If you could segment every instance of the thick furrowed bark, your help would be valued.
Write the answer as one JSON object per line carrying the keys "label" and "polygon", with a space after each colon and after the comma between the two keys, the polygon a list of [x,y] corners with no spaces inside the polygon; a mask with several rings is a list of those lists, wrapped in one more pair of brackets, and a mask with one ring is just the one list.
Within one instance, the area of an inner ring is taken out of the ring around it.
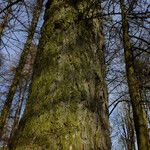
{"label": "thick furrowed bark", "polygon": [[19,132],[15,137],[12,145],[11,146],[12,149],[51,149],[56,150],[61,149],[68,150],[82,150],[80,149],[89,150],[110,150],[111,144],[109,134],[109,127],[107,101],[107,90],[105,82],[104,61],[103,47],[104,41],[102,34],[101,23],[102,21],[98,19],[90,19],[92,14],[100,11],[100,6],[95,1],[83,0],[76,3],[72,3],[66,0],[58,1],[60,0],[51,1],[49,0],[46,6],[45,21],[42,30],[42,35],[40,41],[36,59],[35,61],[32,85],[24,116],[19,126]]}

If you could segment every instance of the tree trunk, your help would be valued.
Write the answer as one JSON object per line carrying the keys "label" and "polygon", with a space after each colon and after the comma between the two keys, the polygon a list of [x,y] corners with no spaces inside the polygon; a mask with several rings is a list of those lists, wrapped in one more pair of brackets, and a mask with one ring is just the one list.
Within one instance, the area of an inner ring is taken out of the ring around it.
{"label": "tree trunk", "polygon": [[122,19],[123,37],[123,42],[125,59],[126,67],[127,80],[129,89],[129,92],[131,100],[133,112],[134,121],[135,129],[137,137],[137,141],[138,147],[139,150],[148,150],[149,148],[149,141],[148,128],[148,124],[146,114],[144,108],[144,107],[142,104],[142,100],[140,94],[140,90],[138,81],[137,81],[135,72],[133,56],[132,47],[130,42],[129,33],[129,27],[128,22],[127,15],[125,7],[124,0],[120,0],[121,11]]}
{"label": "tree trunk", "polygon": [[48,149],[57,150],[61,149],[68,150],[82,150],[110,150],[111,148],[108,115],[107,88],[105,82],[104,52],[103,50],[104,39],[102,33],[102,20],[92,18],[92,14],[100,13],[100,3],[96,3],[96,1],[90,0],[83,0],[71,2],[66,0],[58,1],[57,0],[53,1],[49,0],[46,6],[46,10],[44,20],[44,24],[42,28],[42,33],[35,62],[31,89],[24,116],[19,126],[19,131],[16,135],[10,149]]}
{"label": "tree trunk", "polygon": [[123,121],[125,128],[125,130],[124,130],[126,134],[125,137],[125,144],[127,148],[127,150],[136,150],[136,148],[135,143],[136,145],[135,137],[134,122],[133,124],[132,110],[130,105],[129,102],[125,108],[125,110],[124,123]]}
{"label": "tree trunk", "polygon": [[28,81],[26,81],[25,86],[24,84],[22,88],[22,85],[19,85],[19,94],[18,98],[17,107],[16,109],[14,118],[11,132],[9,138],[8,144],[9,146],[12,142],[12,141],[14,134],[16,131],[18,127],[19,122],[22,109],[22,106],[25,99],[26,90],[28,83]]}
{"label": "tree trunk", "polygon": [[3,132],[3,131],[7,116],[8,116],[9,112],[13,99],[14,96],[20,79],[28,56],[30,50],[30,46],[31,46],[34,34],[37,24],[40,14],[41,9],[40,6],[41,8],[41,3],[37,0],[37,3],[34,9],[32,23],[31,21],[31,26],[29,28],[28,34],[29,34],[25,45],[24,48],[23,52],[22,52],[18,66],[16,69],[16,72],[13,79],[10,87],[9,90],[6,101],[5,102],[5,103],[1,112],[0,121],[0,139],[1,139]]}

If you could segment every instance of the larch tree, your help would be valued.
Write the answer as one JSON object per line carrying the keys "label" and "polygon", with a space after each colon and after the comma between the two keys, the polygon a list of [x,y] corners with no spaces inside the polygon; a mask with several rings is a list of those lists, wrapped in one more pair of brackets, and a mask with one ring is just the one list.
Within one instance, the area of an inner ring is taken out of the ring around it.
{"label": "larch tree", "polygon": [[125,150],[136,150],[136,142],[135,133],[133,120],[132,111],[130,103],[124,103],[123,105],[124,109],[123,107],[123,114],[125,115],[121,115],[121,128],[122,132],[120,138],[120,140],[124,146]]}
{"label": "larch tree", "polygon": [[14,76],[10,87],[8,92],[7,97],[2,110],[1,112],[0,121],[0,140],[3,134],[3,131],[7,117],[9,113],[12,103],[14,96],[16,92],[19,81],[21,78],[23,69],[24,69],[26,63],[30,50],[31,44],[32,46],[32,42],[34,35],[35,31],[38,21],[39,17],[41,13],[42,4],[41,2],[43,1],[39,1],[37,0],[33,12],[33,16],[31,24],[28,30],[28,36],[22,52],[20,58],[20,60],[16,69],[15,75]]}
{"label": "larch tree", "polygon": [[60,149],[79,150],[83,149],[88,150],[92,149],[97,150],[111,150],[111,145],[109,128],[108,111],[107,88],[105,81],[105,71],[104,48],[104,39],[102,31],[102,26],[103,20],[99,18],[93,17],[93,15],[101,13],[101,9],[100,2],[96,0],[78,0],[74,1],[62,0],[48,0],[46,7],[44,19],[44,23],[42,28],[40,41],[34,66],[32,82],[31,88],[24,115],[19,125],[19,128],[14,137],[11,146],[10,144],[10,149],[51,149],[56,150]]}
{"label": "larch tree", "polygon": [[[13,117],[9,117],[13,119],[12,123],[11,130],[9,137],[8,146],[10,142],[11,144],[11,141],[16,130],[17,130],[18,126],[21,116],[22,112],[23,114],[23,109],[25,102],[26,104],[26,99],[29,88],[30,82],[31,84],[31,79],[33,67],[34,62],[37,48],[36,45],[32,44],[32,46],[30,48],[30,53],[29,53],[27,58],[26,63],[22,72],[22,75],[18,85],[17,92],[16,90],[18,96],[19,97],[15,98],[16,103],[16,107],[15,105],[13,111],[9,113],[9,116],[15,116]],[[14,68],[14,73],[16,69],[17,68]]]}
{"label": "larch tree", "polygon": [[141,150],[148,150],[150,145],[149,144],[149,139],[148,126],[148,122],[142,99],[140,93],[139,81],[137,80],[135,70],[133,53],[132,49],[132,45],[130,40],[129,31],[129,27],[127,14],[124,0],[120,0],[121,13],[122,19],[123,38],[123,40],[124,52],[126,68],[126,73],[129,90],[129,95],[130,95],[133,113],[134,122],[137,139],[138,149]]}

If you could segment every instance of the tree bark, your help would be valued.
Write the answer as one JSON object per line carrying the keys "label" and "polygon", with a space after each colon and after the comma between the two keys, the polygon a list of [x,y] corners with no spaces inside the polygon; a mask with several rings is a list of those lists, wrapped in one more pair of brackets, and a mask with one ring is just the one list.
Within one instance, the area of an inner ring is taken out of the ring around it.
{"label": "tree bark", "polygon": [[22,74],[22,72],[24,68],[28,55],[30,51],[30,47],[32,43],[33,38],[37,24],[40,14],[41,10],[41,3],[37,0],[37,3],[34,9],[32,23],[31,21],[31,26],[29,28],[27,41],[26,42],[22,53],[20,59],[19,63],[16,69],[16,72],[13,79],[10,87],[8,93],[7,98],[4,104],[3,108],[1,112],[0,121],[0,140],[3,134],[3,131],[6,120],[9,113],[9,112],[13,99],[14,96],[20,79]]}
{"label": "tree bark", "polygon": [[132,48],[129,35],[129,28],[127,14],[126,12],[124,0],[120,0],[121,12],[122,20],[123,38],[124,53],[125,57],[126,69],[127,79],[129,90],[133,112],[134,121],[135,129],[137,137],[137,141],[138,147],[139,150],[148,150],[150,146],[149,145],[148,125],[146,114],[144,108],[144,107],[142,104],[142,100],[140,95],[140,91],[139,84],[137,80],[135,72],[133,55]]}
{"label": "tree bark", "polygon": [[18,134],[14,138],[12,146],[11,144],[11,149],[51,149],[56,150],[61,149],[68,150],[66,149],[81,150],[81,149],[88,150],[110,150],[111,148],[108,114],[107,87],[105,81],[104,51],[104,38],[102,34],[102,20],[92,18],[92,14],[100,12],[100,4],[96,1],[91,0],[71,1],[64,0],[60,1],[56,0],[54,1],[48,0],[44,20],[44,24],[42,28],[42,33],[38,49],[34,67],[32,83],[31,89],[24,116],[19,126]]}

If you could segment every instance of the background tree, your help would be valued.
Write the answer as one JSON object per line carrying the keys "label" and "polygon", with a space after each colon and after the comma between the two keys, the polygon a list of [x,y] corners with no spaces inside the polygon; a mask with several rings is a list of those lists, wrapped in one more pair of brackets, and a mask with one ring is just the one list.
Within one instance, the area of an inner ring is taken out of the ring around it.
{"label": "background tree", "polygon": [[140,91],[139,84],[136,78],[133,57],[132,45],[131,44],[129,34],[129,27],[126,10],[125,8],[125,4],[124,0],[120,0],[120,4],[122,17],[123,38],[124,53],[125,57],[126,69],[127,78],[129,89],[129,93],[130,95],[133,112],[135,128],[136,133],[137,137],[137,141],[139,150],[143,150],[141,149],[148,150],[149,148],[149,139],[148,128],[148,124],[146,114],[143,106],[142,101],[140,94]]}
{"label": "background tree", "polygon": [[0,124],[0,137],[1,139],[3,130],[6,120],[8,114],[13,100],[13,98],[15,94],[19,80],[20,80],[23,69],[29,53],[30,47],[31,46],[34,34],[38,21],[40,14],[42,6],[42,4],[38,1],[37,0],[36,5],[33,12],[33,18],[31,24],[30,28],[29,26],[29,30],[28,35],[29,33],[25,46],[24,44],[24,49],[21,55],[21,56],[17,69],[16,67],[16,72],[12,81],[12,83],[9,89],[9,91],[7,97],[7,98],[3,107],[3,109],[1,113]]}

